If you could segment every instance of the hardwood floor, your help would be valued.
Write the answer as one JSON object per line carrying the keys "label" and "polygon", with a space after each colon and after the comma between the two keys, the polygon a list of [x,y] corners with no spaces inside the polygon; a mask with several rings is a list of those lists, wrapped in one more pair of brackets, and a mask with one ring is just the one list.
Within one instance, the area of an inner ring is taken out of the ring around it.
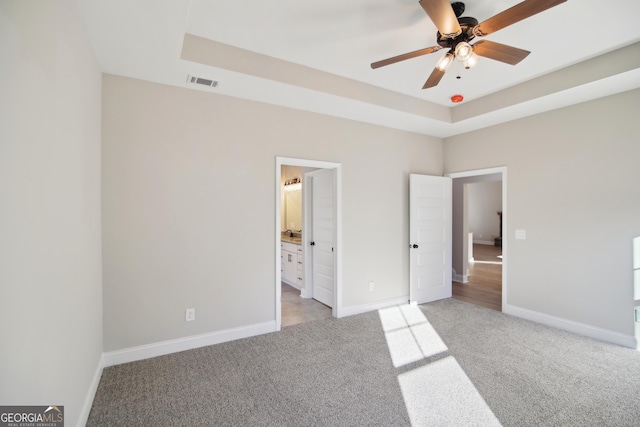
{"label": "hardwood floor", "polygon": [[[502,309],[502,258],[502,248],[493,246],[474,244],[474,263],[469,263],[469,282],[464,284],[452,282],[452,290],[453,298],[499,311]],[[285,283],[281,283],[281,296],[282,312],[281,323],[283,327],[332,317],[331,308],[312,299],[305,299],[300,297],[300,291]]]}
{"label": "hardwood floor", "polygon": [[465,284],[453,282],[452,287],[453,298],[499,311],[502,311],[502,248],[488,245],[473,244],[474,258],[474,262],[469,264],[469,282]]}
{"label": "hardwood floor", "polygon": [[285,283],[281,283],[281,288],[281,326],[284,327],[301,323],[333,317],[331,308],[313,299],[300,298],[300,291]]}

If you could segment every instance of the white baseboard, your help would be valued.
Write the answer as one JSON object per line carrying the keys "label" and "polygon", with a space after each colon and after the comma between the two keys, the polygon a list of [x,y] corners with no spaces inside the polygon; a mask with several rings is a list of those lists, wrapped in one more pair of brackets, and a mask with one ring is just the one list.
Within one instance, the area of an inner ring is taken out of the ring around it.
{"label": "white baseboard", "polygon": [[515,306],[507,304],[503,306],[503,312],[508,314],[567,331],[602,341],[630,348],[636,349],[638,344],[634,336],[624,334],[573,321]]}
{"label": "white baseboard", "polygon": [[94,398],[97,391],[103,370],[104,366],[104,354],[102,354],[98,362],[98,364],[84,402],[82,406],[80,414],[79,414],[77,426],[82,427],[86,425],[91,409]]}
{"label": "white baseboard", "polygon": [[409,300],[409,296],[405,296],[401,297],[395,298],[392,299],[359,305],[350,306],[344,307],[340,310],[340,317],[345,317],[377,310],[393,306],[407,304]]}
{"label": "white baseboard", "polygon": [[295,283],[290,281],[285,278],[281,278],[281,281],[293,287],[298,290],[301,290],[301,288],[297,282],[297,280]]}
{"label": "white baseboard", "polygon": [[474,245],[475,244],[486,245],[493,246],[495,245],[495,241],[477,240],[473,240]]}
{"label": "white baseboard", "polygon": [[468,275],[461,275],[456,273],[455,270],[452,270],[452,281],[460,283],[468,283]]}
{"label": "white baseboard", "polygon": [[311,299],[312,297],[310,289],[306,287],[303,287],[300,291],[300,297],[306,299]]}
{"label": "white baseboard", "polygon": [[275,320],[262,323],[203,334],[170,340],[103,353],[103,358],[105,367],[131,362],[173,353],[197,348],[268,333],[276,331],[276,322]]}
{"label": "white baseboard", "polygon": [[452,277],[452,281],[460,283],[468,283],[468,276],[466,275],[460,275],[456,274]]}

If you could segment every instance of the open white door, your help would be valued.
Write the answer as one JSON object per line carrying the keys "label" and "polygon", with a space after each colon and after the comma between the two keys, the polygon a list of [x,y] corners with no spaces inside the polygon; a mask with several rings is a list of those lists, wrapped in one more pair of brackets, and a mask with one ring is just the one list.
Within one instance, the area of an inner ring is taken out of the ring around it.
{"label": "open white door", "polygon": [[410,302],[419,304],[451,297],[452,293],[451,272],[452,189],[450,178],[433,176],[410,174]]}
{"label": "open white door", "polygon": [[334,303],[335,275],[335,216],[334,195],[335,187],[334,169],[324,169],[308,173],[312,178],[312,210],[312,223],[309,249],[311,253],[312,263],[312,290],[313,298],[329,307],[333,307]]}

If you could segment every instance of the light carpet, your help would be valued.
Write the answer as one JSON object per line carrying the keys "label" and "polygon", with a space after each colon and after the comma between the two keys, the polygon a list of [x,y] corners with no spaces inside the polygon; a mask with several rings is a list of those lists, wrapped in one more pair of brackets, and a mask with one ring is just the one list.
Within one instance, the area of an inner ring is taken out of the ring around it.
{"label": "light carpet", "polygon": [[107,368],[103,372],[87,426],[173,425],[192,426],[345,426],[462,425],[549,426],[640,426],[640,352],[596,341],[452,299],[448,299],[424,305],[415,310],[407,307],[291,326],[278,332]]}

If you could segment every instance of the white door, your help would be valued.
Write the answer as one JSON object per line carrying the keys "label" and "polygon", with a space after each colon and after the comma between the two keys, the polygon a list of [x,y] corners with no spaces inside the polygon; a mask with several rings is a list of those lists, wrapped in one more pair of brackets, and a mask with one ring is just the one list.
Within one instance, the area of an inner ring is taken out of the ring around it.
{"label": "white door", "polygon": [[410,181],[410,301],[420,304],[445,298],[449,298],[452,294],[451,271],[452,189],[451,178],[411,174]]}
{"label": "white door", "polygon": [[312,222],[310,244],[312,263],[312,293],[314,299],[330,307],[334,306],[335,264],[335,232],[335,209],[334,202],[335,182],[333,169],[324,169],[308,173],[312,178]]}

